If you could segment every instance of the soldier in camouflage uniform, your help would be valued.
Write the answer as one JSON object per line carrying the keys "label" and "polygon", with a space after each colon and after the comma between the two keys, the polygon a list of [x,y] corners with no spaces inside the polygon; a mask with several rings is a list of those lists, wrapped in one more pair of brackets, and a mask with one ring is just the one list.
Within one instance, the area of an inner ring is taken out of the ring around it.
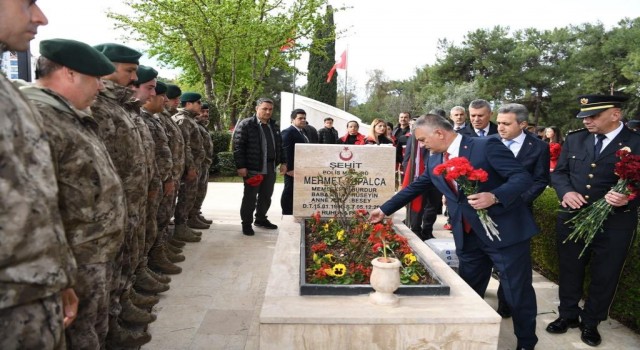
{"label": "soldier in camouflage uniform", "polygon": [[122,184],[104,144],[97,135],[98,125],[87,112],[102,86],[99,76],[111,74],[115,69],[107,58],[89,45],[71,40],[55,39],[42,41],[40,45],[41,56],[37,63],[36,74],[39,78],[36,85],[21,88],[22,92],[27,96],[39,111],[46,126],[59,189],[59,205],[67,239],[73,251],[78,267],[75,289],[80,301],[77,320],[66,330],[67,346],[71,349],[96,349],[105,347],[108,328],[110,293],[116,256],[121,252],[124,236],[124,222],[126,213],[123,207],[124,195]]}
{"label": "soldier in camouflage uniform", "polygon": [[[165,252],[172,263],[186,260],[181,254],[181,250],[178,246],[184,246],[184,242],[173,239],[170,234],[169,227],[169,222],[174,213],[178,189],[183,172],[184,174],[185,150],[184,139],[180,129],[177,125],[170,117],[177,113],[177,106],[181,103],[179,99],[182,93],[179,87],[171,84],[167,84],[167,89],[165,105],[163,112],[156,114],[160,119],[166,131],[171,151],[173,168],[172,166],[171,175],[175,185],[174,191],[170,194],[165,194],[160,204],[158,215],[158,226],[159,234],[164,236],[167,243]],[[163,272],[161,266],[157,265],[156,268]]]}
{"label": "soldier in camouflage uniform", "polygon": [[[64,327],[72,322],[77,312],[77,298],[70,287],[74,281],[76,270],[75,261],[66,239],[58,207],[58,191],[49,147],[47,143],[41,118],[14,85],[0,73],[0,157],[2,164],[0,175],[0,241],[0,349],[65,349]],[[23,51],[29,49],[29,42],[33,37],[34,28],[47,23],[47,19],[35,3],[0,0],[0,58],[6,50]]]}
{"label": "soldier in camouflage uniform", "polygon": [[[171,196],[175,189],[175,185],[171,172],[173,165],[171,152],[166,131],[158,116],[153,115],[163,110],[166,91],[166,85],[161,82],[157,82],[155,78],[145,82],[151,76],[141,73],[139,68],[139,79],[136,85],[141,92],[150,86],[154,86],[154,93],[141,108],[141,116],[148,127],[153,138],[155,148],[153,152],[155,156],[154,162],[158,166],[155,175],[155,181],[163,183],[158,195],[149,201],[147,220],[147,233],[145,245],[145,260],[148,256],[149,265],[153,268],[164,267],[161,271],[176,274],[182,272],[181,268],[171,263],[166,256],[164,244],[165,240],[164,235],[159,235],[158,226],[158,210],[161,200],[166,196]],[[136,284],[141,290],[150,293],[162,292],[162,283],[157,283],[153,280],[137,280]],[[156,71],[152,76],[158,76]],[[144,75],[148,78],[143,79]]]}
{"label": "soldier in camouflage uniform", "polygon": [[136,71],[141,53],[122,45],[116,44],[102,44],[94,47],[109,58],[116,68],[115,72],[103,78],[104,89],[98,95],[96,101],[91,108],[93,115],[99,126],[99,135],[104,142],[119,175],[123,183],[127,213],[124,242],[124,252],[121,264],[121,274],[114,282],[110,307],[110,314],[108,344],[117,345],[139,346],[151,340],[151,336],[147,332],[133,331],[127,328],[126,324],[119,322],[118,318],[132,313],[141,315],[131,301],[130,288],[133,282],[134,267],[138,265],[138,237],[145,232],[145,213],[148,185],[147,171],[145,151],[135,118],[136,114],[128,111],[124,106],[136,103],[132,101],[134,92],[127,87],[137,79]]}
{"label": "soldier in camouflage uniform", "polygon": [[207,127],[209,122],[209,109],[207,104],[203,104],[202,111],[197,120],[200,133],[202,137],[205,154],[205,158],[201,166],[200,170],[197,193],[194,206],[190,213],[189,218],[189,223],[198,223],[202,224],[201,228],[208,228],[211,223],[201,215],[201,208],[207,192],[209,176],[209,169],[213,161],[213,143]]}
{"label": "soldier in camouflage uniform", "polygon": [[201,95],[193,92],[188,92],[181,95],[181,104],[182,108],[172,118],[180,128],[185,142],[185,170],[183,175],[181,181],[175,213],[175,238],[188,242],[199,242],[202,238],[195,235],[187,228],[187,222],[189,213],[194,204],[198,185],[198,174],[202,163],[204,159],[204,151],[202,143],[202,139],[195,119],[199,114],[201,110]]}
{"label": "soldier in camouflage uniform", "polygon": [[[162,174],[158,168],[156,149],[163,152],[162,145],[155,144],[156,138],[153,134],[156,124],[149,125],[149,120],[143,114],[152,117],[151,113],[145,112],[143,108],[137,108],[139,114],[136,118],[136,122],[143,123],[139,128],[145,149],[149,181],[149,185],[146,212],[146,230],[139,247],[139,264],[136,269],[136,280],[134,287],[136,291],[148,293],[160,293],[170,289],[164,276],[160,277],[149,270],[148,265],[148,255],[157,237],[157,217],[158,206],[162,196]],[[157,71],[153,68],[140,65],[137,71],[138,78],[133,85],[137,105],[143,106],[156,97]],[[170,159],[170,153],[164,155]],[[167,146],[165,153],[169,151]],[[166,167],[162,162],[161,166]],[[158,281],[162,278],[163,282]]]}

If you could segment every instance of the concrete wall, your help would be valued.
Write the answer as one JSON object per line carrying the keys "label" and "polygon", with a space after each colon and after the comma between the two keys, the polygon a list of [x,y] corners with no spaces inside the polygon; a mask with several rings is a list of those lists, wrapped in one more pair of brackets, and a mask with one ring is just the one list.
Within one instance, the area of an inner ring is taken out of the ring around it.
{"label": "concrete wall", "polygon": [[331,116],[334,120],[334,128],[337,130],[340,137],[346,134],[346,126],[348,121],[355,120],[360,124],[359,132],[365,136],[369,134],[370,126],[362,123],[361,119],[354,115],[332,106],[303,96],[298,94],[295,95],[295,105],[294,102],[294,94],[287,92],[281,92],[281,118],[280,123],[282,131],[291,125],[290,115],[292,110],[299,108],[304,109],[307,114],[307,120],[310,125],[314,126],[318,130],[324,126],[324,118]]}

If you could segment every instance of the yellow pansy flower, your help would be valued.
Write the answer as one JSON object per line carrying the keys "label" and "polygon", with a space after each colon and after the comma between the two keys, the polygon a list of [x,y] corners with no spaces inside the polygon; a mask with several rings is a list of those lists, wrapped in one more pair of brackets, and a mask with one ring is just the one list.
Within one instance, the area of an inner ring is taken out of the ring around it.
{"label": "yellow pansy flower", "polygon": [[403,260],[405,264],[405,265],[409,266],[411,265],[417,260],[414,254],[410,253],[404,255]]}
{"label": "yellow pansy flower", "polygon": [[419,280],[419,276],[418,275],[414,273],[414,274],[411,275],[410,279],[415,282],[417,282]]}
{"label": "yellow pansy flower", "polygon": [[333,275],[337,277],[341,277],[345,275],[347,271],[347,269],[345,265],[343,264],[335,264],[332,269]]}
{"label": "yellow pansy flower", "polygon": [[332,263],[336,261],[335,260],[333,254],[325,254],[323,258]]}
{"label": "yellow pansy flower", "polygon": [[344,235],[345,231],[343,230],[339,230],[341,231],[338,231],[336,235],[338,240],[342,241],[343,239],[344,241]]}

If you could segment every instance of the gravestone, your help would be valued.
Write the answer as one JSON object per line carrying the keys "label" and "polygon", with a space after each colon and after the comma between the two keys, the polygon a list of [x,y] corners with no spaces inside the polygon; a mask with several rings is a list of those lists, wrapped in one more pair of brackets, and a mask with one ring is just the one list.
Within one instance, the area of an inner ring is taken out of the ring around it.
{"label": "gravestone", "polygon": [[394,195],[395,183],[395,148],[391,146],[361,145],[333,145],[311,144],[295,144],[295,155],[294,198],[293,213],[294,217],[308,217],[315,213],[320,212],[321,217],[333,217],[337,214],[336,206],[329,198],[324,188],[328,184],[335,183],[351,169],[364,172],[365,177],[357,187],[355,193],[350,197],[346,208],[349,212],[361,209],[371,211],[377,208]]}

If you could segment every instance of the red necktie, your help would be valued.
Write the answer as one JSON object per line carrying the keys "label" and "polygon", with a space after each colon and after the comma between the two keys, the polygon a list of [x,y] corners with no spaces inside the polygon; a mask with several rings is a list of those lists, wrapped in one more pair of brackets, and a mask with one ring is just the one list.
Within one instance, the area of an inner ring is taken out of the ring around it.
{"label": "red necktie", "polygon": [[[450,189],[458,196],[458,192],[457,187],[454,181],[452,180],[448,180],[445,176],[445,181]],[[465,233],[470,233],[471,231],[471,226],[467,220],[462,215],[463,228]],[[449,155],[448,151],[443,153],[443,159],[446,163],[449,159]]]}

